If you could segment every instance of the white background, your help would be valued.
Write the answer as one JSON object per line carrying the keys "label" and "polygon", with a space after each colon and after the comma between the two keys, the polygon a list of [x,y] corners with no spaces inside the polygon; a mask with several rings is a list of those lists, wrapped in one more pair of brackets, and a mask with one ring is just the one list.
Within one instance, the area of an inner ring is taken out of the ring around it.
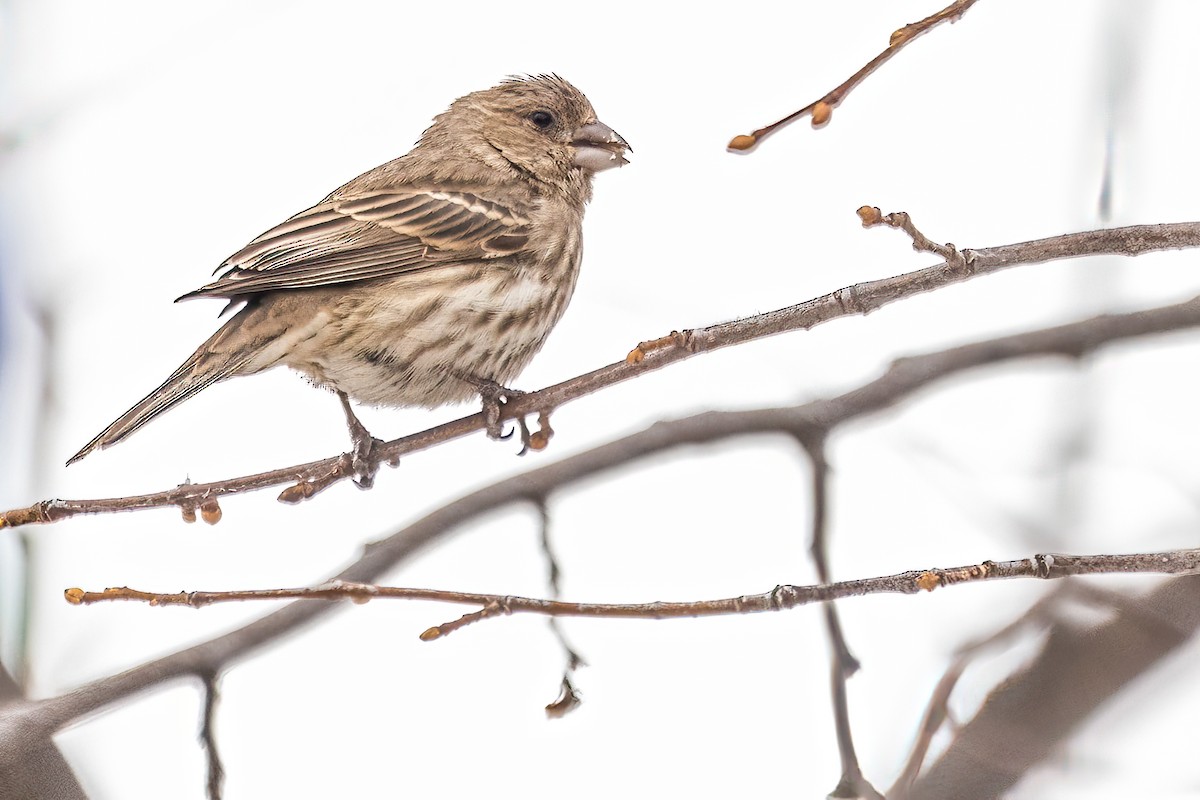
{"label": "white background", "polygon": [[[585,270],[568,314],[518,385],[531,390],[620,359],[640,339],[792,304],[844,285],[928,265],[899,232],[861,229],[853,210],[864,203],[909,212],[932,239],[980,248],[1095,227],[1106,123],[1115,117],[1114,224],[1197,219],[1197,3],[991,0],[911,46],[851,95],[822,132],[800,122],[745,157],[725,152],[725,142],[821,96],[880,50],[892,30],[935,10],[936,1],[686,6],[579,3],[203,2],[13,0],[0,9],[4,77],[0,231],[5,357],[0,373],[0,506],[24,505],[42,497],[117,497],[331,456],[347,446],[338,403],[283,370],[214,387],[121,445],[65,470],[65,458],[167,375],[216,325],[217,303],[171,304],[243,243],[360,172],[404,152],[451,99],[515,73],[558,72],[586,92],[602,118],[635,146],[629,168],[600,175],[587,218]],[[564,628],[591,664],[578,678],[586,704],[564,721],[547,722],[541,707],[555,696],[562,659],[542,619],[516,618],[485,623],[430,645],[416,635],[463,610],[416,603],[377,602],[344,610],[228,673],[218,723],[229,798],[348,796],[822,796],[838,778],[827,688],[827,647],[815,608],[747,618],[673,622],[567,621]],[[33,696],[49,696],[231,629],[268,611],[264,604],[193,610],[63,603],[63,588],[225,589],[309,585],[338,570],[370,542],[469,490],[668,418],[712,408],[748,408],[828,396],[876,376],[891,358],[1087,316],[1181,300],[1196,293],[1194,252],[1024,267],[852,319],[695,359],[559,409],[550,451],[523,459],[479,435],[406,458],[367,494],[342,484],[297,509],[278,505],[269,491],[226,500],[221,524],[185,526],[172,509],[76,520],[32,531],[29,587],[22,589],[13,532],[5,533],[0,642],[8,659],[27,590]],[[1044,550],[1103,552],[1195,546],[1200,473],[1196,463],[1195,334],[1109,348],[1083,371],[1056,361],[993,368],[927,391],[892,415],[852,425],[834,438],[833,566],[839,578],[1025,556]],[[555,496],[551,512],[569,600],[689,600],[754,592],[815,579],[806,555],[807,467],[791,443],[765,438],[676,452]],[[866,667],[850,684],[855,731],[866,774],[883,789],[901,765],[925,700],[957,644],[1011,621],[1047,587],[1017,582],[843,603],[847,636]],[[1193,797],[1200,777],[1189,734],[1197,702],[1193,646],[1110,704],[1061,756],[1018,789],[1018,797]],[[182,683],[70,729],[58,740],[92,798],[201,798],[204,762],[195,740],[199,693]],[[516,505],[488,517],[388,577],[393,584],[545,595],[534,514]],[[389,439],[474,410],[363,411],[369,429]],[[966,714],[1029,649],[973,667],[955,706]],[[1149,580],[1098,579],[1105,588],[1147,588]]]}

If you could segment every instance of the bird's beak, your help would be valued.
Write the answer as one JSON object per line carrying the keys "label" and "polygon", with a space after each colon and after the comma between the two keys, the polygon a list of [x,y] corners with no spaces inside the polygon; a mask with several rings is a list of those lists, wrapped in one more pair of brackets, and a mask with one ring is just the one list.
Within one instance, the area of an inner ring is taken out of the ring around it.
{"label": "bird's beak", "polygon": [[595,172],[622,166],[628,163],[624,156],[627,151],[632,151],[627,142],[608,126],[598,121],[593,121],[583,125],[574,131],[571,143],[576,149],[574,165]]}

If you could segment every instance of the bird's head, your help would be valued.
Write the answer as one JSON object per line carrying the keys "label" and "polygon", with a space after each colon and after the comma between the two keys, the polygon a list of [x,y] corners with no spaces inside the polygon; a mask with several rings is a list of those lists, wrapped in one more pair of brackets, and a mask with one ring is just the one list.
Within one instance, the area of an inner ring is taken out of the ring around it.
{"label": "bird's head", "polygon": [[571,84],[554,74],[510,79],[492,88],[472,93],[456,100],[422,136],[421,146],[451,151],[497,168],[519,172],[548,187],[570,192],[589,192],[591,175],[597,172],[626,164],[625,153],[631,149],[622,137],[598,119],[588,99]]}

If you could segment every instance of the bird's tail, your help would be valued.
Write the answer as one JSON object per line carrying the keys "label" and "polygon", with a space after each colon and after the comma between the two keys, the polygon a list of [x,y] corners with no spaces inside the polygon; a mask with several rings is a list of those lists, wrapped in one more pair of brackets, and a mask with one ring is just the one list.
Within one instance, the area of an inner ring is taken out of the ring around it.
{"label": "bird's tail", "polygon": [[153,419],[178,405],[209,386],[242,371],[258,354],[260,346],[238,346],[238,331],[248,320],[244,318],[255,310],[249,306],[233,317],[202,345],[156,389],[107,427],[66,462],[68,466],[78,461],[97,449],[103,449],[121,441]]}

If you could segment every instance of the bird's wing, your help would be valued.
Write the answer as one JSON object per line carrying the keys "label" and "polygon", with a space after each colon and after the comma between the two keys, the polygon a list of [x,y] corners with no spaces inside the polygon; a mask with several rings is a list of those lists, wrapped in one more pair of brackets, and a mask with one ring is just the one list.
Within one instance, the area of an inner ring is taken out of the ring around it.
{"label": "bird's wing", "polygon": [[229,258],[218,268],[226,270],[218,279],[179,298],[214,297],[236,299],[264,291],[306,288],[388,277],[445,263],[509,255],[522,249],[528,242],[529,210],[518,203],[502,203],[467,191],[405,188],[365,192],[326,200],[264,233]]}

